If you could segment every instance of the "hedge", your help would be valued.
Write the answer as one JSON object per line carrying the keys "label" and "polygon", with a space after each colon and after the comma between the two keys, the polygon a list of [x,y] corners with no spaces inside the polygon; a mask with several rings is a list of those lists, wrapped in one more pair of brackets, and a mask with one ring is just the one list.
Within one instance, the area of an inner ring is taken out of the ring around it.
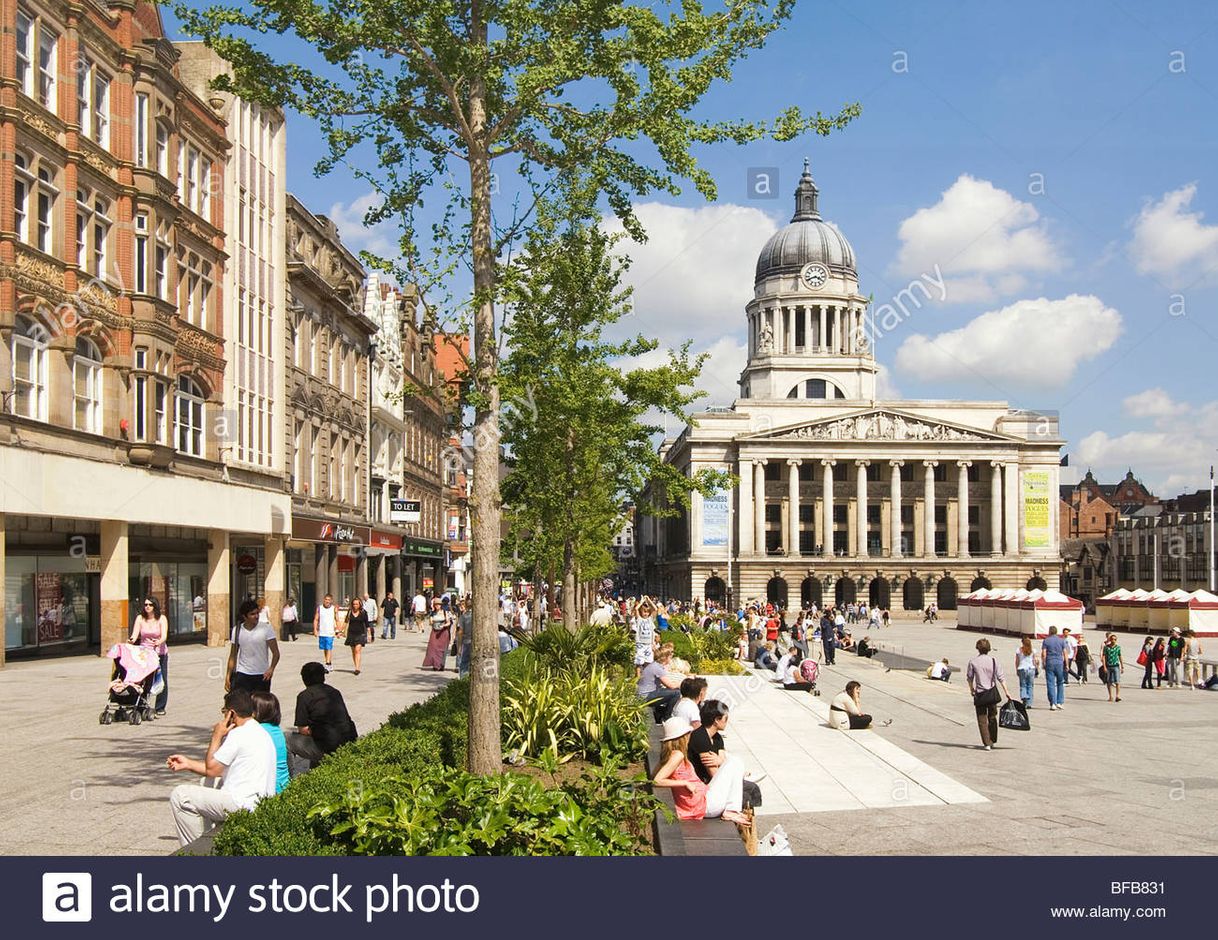
{"label": "hedge", "polygon": [[[321,820],[308,820],[309,810],[338,798],[353,788],[370,788],[391,777],[416,774],[435,767],[464,768],[467,751],[469,681],[455,678],[428,700],[391,715],[382,727],[337,750],[310,772],[294,778],[281,794],[262,800],[254,811],[242,811],[229,816],[215,838],[213,853],[217,855],[280,856],[309,856],[342,854]],[[501,658],[501,679],[519,676],[524,665],[521,655],[513,653]]]}

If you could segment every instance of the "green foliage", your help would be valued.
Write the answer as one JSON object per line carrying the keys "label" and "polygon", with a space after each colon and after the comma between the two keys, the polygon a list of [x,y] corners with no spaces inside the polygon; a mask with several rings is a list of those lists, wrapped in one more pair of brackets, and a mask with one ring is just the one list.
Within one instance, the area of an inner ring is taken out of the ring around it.
{"label": "green foliage", "polygon": [[[331,803],[343,794],[356,794],[381,785],[388,779],[408,777],[440,768],[461,768],[466,760],[469,690],[468,680],[453,680],[429,699],[390,716],[385,725],[340,748],[308,773],[294,778],[282,793],[261,801],[253,812],[240,812],[229,817],[215,839],[214,854],[270,856],[343,854],[343,849],[332,840],[325,826],[308,816],[315,806]],[[526,665],[520,654],[503,657],[501,670],[505,680],[520,674]]]}
{"label": "green foliage", "polygon": [[518,630],[510,631],[535,664],[548,669],[569,669],[580,671],[599,664],[628,668],[632,666],[634,649],[630,636],[622,629],[614,626],[589,624],[572,631],[562,626],[552,626],[537,633],[528,633]]}
{"label": "green foliage", "polygon": [[501,717],[507,748],[516,750],[522,757],[535,758],[543,754],[559,764],[577,756],[603,765],[619,758],[630,760],[641,757],[647,746],[647,710],[636,695],[633,680],[622,675],[614,677],[604,665],[593,664],[577,668],[532,668],[518,678],[505,681]]}
{"label": "green foliage", "polygon": [[[709,661],[721,661],[735,658],[740,632],[714,630],[704,631],[695,627],[689,632],[671,629],[662,633],[663,641],[674,646],[674,655],[687,661],[693,671],[700,673],[707,671],[705,663]],[[670,624],[674,622],[678,618],[671,618]]]}
{"label": "green foliage", "polygon": [[344,853],[353,855],[522,856],[591,855],[636,855],[657,802],[634,782],[621,781],[616,764],[585,771],[577,781],[568,781],[561,787],[546,787],[537,779],[511,773],[488,776],[433,770],[409,778],[389,777],[357,794],[349,791],[309,811],[310,822],[324,827]]}
{"label": "green foliage", "polygon": [[735,658],[726,658],[724,659],[703,659],[698,668],[698,672],[703,675],[745,675],[750,673]]}

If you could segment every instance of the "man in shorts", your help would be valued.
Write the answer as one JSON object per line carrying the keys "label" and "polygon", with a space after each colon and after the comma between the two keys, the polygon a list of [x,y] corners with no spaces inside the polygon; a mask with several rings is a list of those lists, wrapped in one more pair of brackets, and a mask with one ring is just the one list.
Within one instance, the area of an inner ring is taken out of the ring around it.
{"label": "man in shorts", "polygon": [[317,637],[319,649],[323,654],[325,662],[325,672],[332,672],[332,653],[336,631],[336,609],[333,604],[333,597],[328,592],[323,598],[323,603],[316,609],[314,623],[314,632]]}

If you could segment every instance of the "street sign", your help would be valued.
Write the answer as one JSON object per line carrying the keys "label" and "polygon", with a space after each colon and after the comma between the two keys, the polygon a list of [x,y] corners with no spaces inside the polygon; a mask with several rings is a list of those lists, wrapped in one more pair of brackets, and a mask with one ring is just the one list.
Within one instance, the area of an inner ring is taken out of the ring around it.
{"label": "street sign", "polygon": [[419,523],[421,519],[421,501],[406,499],[390,499],[390,522],[395,523]]}

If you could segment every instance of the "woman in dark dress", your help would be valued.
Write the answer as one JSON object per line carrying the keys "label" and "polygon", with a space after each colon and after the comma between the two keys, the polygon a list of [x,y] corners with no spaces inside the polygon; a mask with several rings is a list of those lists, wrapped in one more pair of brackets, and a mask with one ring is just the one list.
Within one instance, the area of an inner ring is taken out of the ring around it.
{"label": "woman in dark dress", "polygon": [[369,628],[369,618],[363,608],[362,601],[357,597],[352,599],[345,625],[346,645],[351,648],[355,675],[359,675],[361,671],[362,650],[365,644],[372,641],[374,637]]}

